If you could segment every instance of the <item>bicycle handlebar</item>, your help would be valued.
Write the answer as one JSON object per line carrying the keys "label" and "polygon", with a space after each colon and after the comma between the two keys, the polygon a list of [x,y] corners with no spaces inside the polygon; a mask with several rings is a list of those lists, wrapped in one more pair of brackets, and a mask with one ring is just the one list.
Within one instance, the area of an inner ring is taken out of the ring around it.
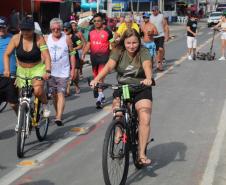
{"label": "bicycle handlebar", "polygon": [[[104,89],[110,87],[114,90],[119,89],[120,89],[124,86],[120,84],[115,84],[101,83],[96,83],[98,84],[94,87],[97,88]],[[137,89],[145,87],[149,87],[150,86],[146,86],[143,84],[127,84],[129,88],[133,88]]]}

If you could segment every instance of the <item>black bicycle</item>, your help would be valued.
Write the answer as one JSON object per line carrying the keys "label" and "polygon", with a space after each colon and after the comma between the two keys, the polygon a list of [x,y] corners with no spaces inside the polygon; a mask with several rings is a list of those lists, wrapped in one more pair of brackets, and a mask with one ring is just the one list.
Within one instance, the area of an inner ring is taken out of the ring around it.
{"label": "black bicycle", "polygon": [[[140,169],[144,166],[138,162],[138,127],[139,122],[137,116],[133,95],[138,91],[142,90],[144,88],[148,88],[143,85],[132,84],[128,85],[97,84],[98,88],[105,88],[110,87],[114,90],[118,91],[120,95],[120,108],[114,109],[114,116],[112,121],[108,127],[106,132],[103,146],[102,161],[102,165],[104,180],[106,185],[124,185],[126,182],[128,173],[129,165],[129,154],[131,151],[134,165],[138,169]],[[121,113],[120,117],[117,113]],[[153,141],[153,139],[150,140]]]}
{"label": "black bicycle", "polygon": [[31,133],[33,127],[35,128],[36,134],[37,137],[39,141],[43,141],[45,138],[47,134],[49,123],[49,118],[44,118],[43,113],[42,104],[38,98],[33,96],[33,87],[28,82],[34,80],[32,79],[43,80],[43,78],[39,76],[38,76],[31,78],[16,76],[19,78],[23,80],[25,80],[25,85],[20,90],[19,95],[20,93],[19,104],[18,114],[17,137],[17,156],[21,159],[24,155],[24,151],[25,141]]}

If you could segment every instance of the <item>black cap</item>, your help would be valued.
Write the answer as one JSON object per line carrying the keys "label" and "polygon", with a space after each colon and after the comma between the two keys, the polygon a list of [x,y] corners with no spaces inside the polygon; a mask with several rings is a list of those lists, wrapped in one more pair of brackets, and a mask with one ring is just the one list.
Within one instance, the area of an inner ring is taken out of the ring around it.
{"label": "black cap", "polygon": [[7,26],[7,21],[5,17],[1,16],[0,17],[0,27],[2,27],[6,28]]}
{"label": "black cap", "polygon": [[63,28],[67,28],[67,29],[71,28],[71,26],[70,22],[66,22],[63,24]]}
{"label": "black cap", "polygon": [[21,21],[20,28],[22,30],[34,30],[35,26],[34,27],[34,22],[32,18],[25,18]]}

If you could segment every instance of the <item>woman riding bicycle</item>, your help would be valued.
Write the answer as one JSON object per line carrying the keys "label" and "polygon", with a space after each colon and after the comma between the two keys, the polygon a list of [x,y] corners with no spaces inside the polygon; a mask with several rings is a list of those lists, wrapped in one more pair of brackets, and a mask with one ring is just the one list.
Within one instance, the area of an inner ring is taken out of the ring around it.
{"label": "woman riding bicycle", "polygon": [[[148,50],[141,45],[141,39],[138,33],[135,29],[127,29],[121,38],[119,43],[113,51],[107,63],[103,69],[98,75],[90,84],[93,88],[103,78],[111,71],[114,69],[117,71],[117,79],[119,84],[143,84],[148,87],[138,92],[134,97],[135,101],[135,107],[138,114],[139,124],[139,163],[143,165],[149,165],[152,161],[146,156],[145,151],[149,139],[150,129],[150,125],[152,105],[152,87],[151,89],[152,81],[152,64],[151,57]],[[120,100],[118,95],[114,92],[113,109],[114,109],[120,106]]]}
{"label": "woman riding bicycle", "polygon": [[[15,49],[16,52],[17,62],[17,76],[23,77],[32,78],[36,76],[41,76],[45,80],[49,79],[51,72],[51,62],[49,53],[48,48],[42,36],[34,33],[34,23],[33,19],[29,18],[24,18],[20,24],[20,28],[21,32],[13,36],[5,52],[4,57],[4,76],[9,77],[10,75],[10,65],[9,58],[12,53]],[[44,82],[37,79],[33,79],[32,84],[34,91],[34,95],[39,98],[43,105],[43,117],[49,117],[50,113],[47,107],[47,98],[44,91]],[[17,77],[16,81],[16,85],[21,88],[25,85],[25,81]]]}

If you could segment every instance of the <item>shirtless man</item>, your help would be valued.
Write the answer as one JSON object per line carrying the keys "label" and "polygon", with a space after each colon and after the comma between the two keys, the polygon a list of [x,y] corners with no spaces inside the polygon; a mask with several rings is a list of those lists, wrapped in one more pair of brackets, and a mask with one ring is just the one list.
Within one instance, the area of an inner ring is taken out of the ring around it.
{"label": "shirtless man", "polygon": [[141,26],[141,31],[142,31],[144,35],[143,39],[144,45],[148,50],[149,48],[149,51],[153,60],[154,56],[155,58],[156,52],[156,45],[155,45],[153,36],[156,35],[158,35],[158,33],[157,29],[154,24],[151,23],[149,19],[150,19],[150,14],[146,13],[143,16],[143,20],[144,20],[143,24]]}

